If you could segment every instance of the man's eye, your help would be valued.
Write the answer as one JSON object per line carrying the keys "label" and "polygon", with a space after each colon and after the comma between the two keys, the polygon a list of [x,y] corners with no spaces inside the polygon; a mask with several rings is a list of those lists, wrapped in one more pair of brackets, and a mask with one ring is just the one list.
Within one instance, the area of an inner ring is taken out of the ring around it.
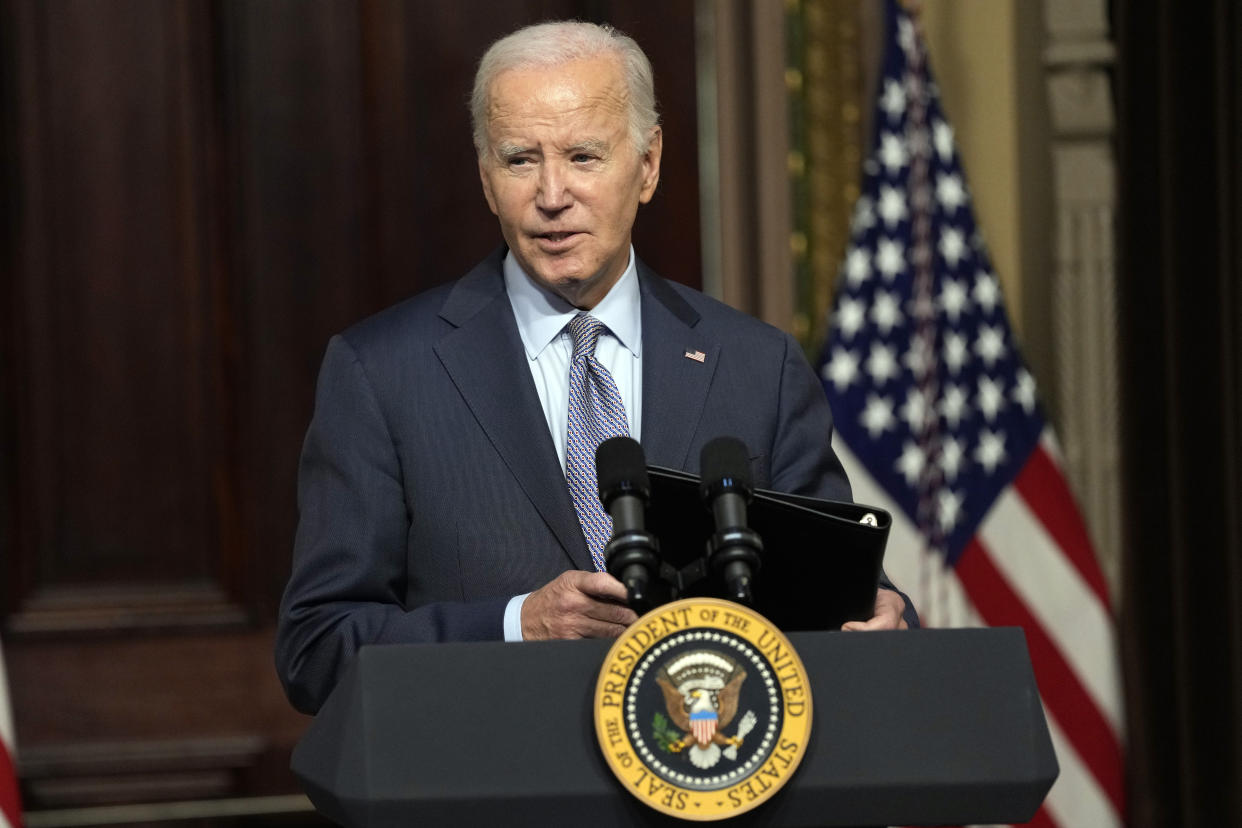
{"label": "man's eye", "polygon": [[523,157],[512,157],[507,160],[510,167],[519,167],[528,165],[530,163],[530,159]]}
{"label": "man's eye", "polygon": [[595,156],[585,153],[578,153],[573,156],[573,161],[576,163],[586,163],[594,160]]}

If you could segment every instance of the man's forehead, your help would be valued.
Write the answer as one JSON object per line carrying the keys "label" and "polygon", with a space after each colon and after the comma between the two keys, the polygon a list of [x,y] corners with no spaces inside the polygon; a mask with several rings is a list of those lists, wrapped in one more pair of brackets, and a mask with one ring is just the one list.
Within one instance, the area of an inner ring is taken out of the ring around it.
{"label": "man's forehead", "polygon": [[545,66],[519,67],[505,70],[497,74],[489,87],[488,106],[489,120],[527,115],[546,116],[601,113],[625,113],[628,106],[628,90],[618,61],[609,57],[599,57]]}

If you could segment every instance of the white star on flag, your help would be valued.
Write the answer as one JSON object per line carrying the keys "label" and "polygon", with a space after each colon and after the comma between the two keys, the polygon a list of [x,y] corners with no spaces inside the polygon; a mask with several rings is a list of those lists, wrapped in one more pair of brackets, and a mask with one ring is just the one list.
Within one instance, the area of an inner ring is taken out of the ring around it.
{"label": "white star on flag", "polygon": [[951,332],[945,335],[943,358],[946,366],[952,374],[956,375],[960,372],[969,359],[968,344],[963,336],[955,332]]}
{"label": "white star on flag", "polygon": [[1004,432],[991,432],[984,429],[980,434],[979,443],[973,456],[975,460],[990,474],[994,472],[1001,462],[1005,459],[1004,438]]}
{"label": "white star on flag", "polygon": [[997,280],[992,275],[985,271],[980,271],[976,277],[973,298],[983,311],[990,315],[994,312],[999,302],[999,286]]}
{"label": "white star on flag", "polygon": [[949,162],[953,160],[954,151],[953,130],[944,120],[934,119],[933,124],[933,141],[939,157],[942,162]]}
{"label": "white star on flag", "polygon": [[939,251],[950,268],[954,270],[966,254],[966,244],[962,232],[956,228],[946,227],[942,233],[939,246]]}
{"label": "white star on flag", "polygon": [[1017,380],[1011,394],[1012,399],[1020,405],[1025,412],[1029,414],[1034,412],[1036,405],[1035,386],[1034,377],[1025,369],[1020,369],[1017,374]]}
{"label": "white star on flag", "polygon": [[879,204],[876,210],[886,227],[891,229],[909,216],[905,195],[895,188],[882,186]]}
{"label": "white star on flag", "polygon": [[952,323],[956,324],[964,309],[968,307],[969,301],[964,283],[947,277],[943,283],[938,301],[938,305],[944,312],[946,316]]}
{"label": "white star on flag", "polygon": [[878,436],[885,431],[891,428],[895,421],[893,413],[891,400],[882,396],[870,395],[862,415],[861,421],[873,438]]}
{"label": "white star on flag", "polygon": [[881,386],[898,375],[900,370],[896,357],[895,351],[892,347],[879,342],[873,342],[866,366],[868,372],[877,386]]}
{"label": "white star on flag", "polygon": [[1000,412],[1005,406],[1005,401],[1003,385],[992,377],[985,375],[981,375],[978,380],[978,392],[976,400],[978,407],[988,422],[996,420]]}
{"label": "white star on flag", "polygon": [[943,441],[940,454],[940,467],[947,482],[953,482],[961,471],[964,458],[964,451],[960,442],[950,436]]}
{"label": "white star on flag", "polygon": [[830,381],[840,390],[847,388],[856,378],[858,371],[858,359],[853,353],[843,348],[837,348],[832,358],[821,370],[821,374]]}
{"label": "white star on flag", "polygon": [[893,294],[882,291],[877,291],[871,313],[871,320],[878,330],[887,336],[895,326],[902,323],[904,318],[899,308],[899,302]]}
{"label": "white star on flag", "polygon": [[866,317],[866,306],[859,300],[845,300],[839,306],[835,317],[836,325],[848,339],[853,338],[864,325]]}
{"label": "white star on flag", "polygon": [[925,455],[922,449],[915,443],[908,440],[904,445],[902,454],[897,462],[897,467],[910,485],[915,485],[921,476],[925,463]]}
{"label": "white star on flag", "polygon": [[969,413],[967,392],[960,386],[949,382],[945,388],[940,403],[940,412],[946,423],[952,429],[957,429],[963,420]]}
{"label": "white star on flag", "polygon": [[936,198],[947,213],[952,213],[961,206],[965,204],[967,196],[962,184],[960,176],[953,174],[946,174],[938,176],[936,191]]}
{"label": "white star on flag", "polygon": [[908,391],[906,400],[901,410],[902,418],[913,433],[919,433],[925,425],[928,411],[927,398],[923,391],[915,387],[911,387]]}
{"label": "white star on flag", "polygon": [[866,231],[873,227],[875,223],[872,200],[868,197],[860,197],[856,203],[851,222],[851,233],[861,233]]}
{"label": "white star on flag", "polygon": [[891,133],[883,133],[879,159],[890,175],[895,175],[903,169],[908,163],[909,155],[905,142],[898,135]]}
{"label": "white star on flag", "polygon": [[855,287],[859,286],[869,278],[871,273],[870,254],[866,251],[854,248],[847,257],[845,267],[846,277]]}
{"label": "white star on flag", "polygon": [[1005,354],[1004,331],[998,326],[981,325],[974,349],[976,353],[981,359],[990,370]]}
{"label": "white star on flag", "polygon": [[902,84],[889,78],[885,83],[884,92],[881,104],[881,108],[894,120],[898,119],[904,111],[906,104],[906,97]]}
{"label": "white star on flag", "polygon": [[938,519],[941,530],[947,532],[952,530],[957,524],[960,518],[964,500],[959,493],[946,487],[938,493]]}
{"label": "white star on flag", "polygon": [[887,282],[893,281],[897,275],[904,271],[905,265],[904,245],[896,240],[888,239],[881,239],[878,245],[876,257],[876,266]]}

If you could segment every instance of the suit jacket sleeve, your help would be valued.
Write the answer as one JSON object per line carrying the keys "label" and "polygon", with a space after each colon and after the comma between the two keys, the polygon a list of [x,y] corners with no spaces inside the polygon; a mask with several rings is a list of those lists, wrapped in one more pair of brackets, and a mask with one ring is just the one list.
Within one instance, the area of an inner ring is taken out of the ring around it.
{"label": "suit jacket sleeve", "polygon": [[405,606],[407,571],[406,539],[411,524],[402,490],[400,460],[388,425],[361,362],[345,339],[336,336],[329,344],[320,373],[313,416],[304,444],[298,475],[299,523],[295,543],[292,575],[282,601],[276,640],[277,670],[293,705],[311,714],[324,702],[345,667],[362,644],[501,639],[503,611],[508,599],[429,603],[412,609]]}
{"label": "suit jacket sleeve", "polygon": [[781,374],[776,436],[771,451],[771,488],[775,490],[845,501],[851,500],[851,488],[843,468],[831,446],[833,419],[824,392],[796,341],[786,333],[784,339],[785,348]]}
{"label": "suit jacket sleeve", "polygon": [[[832,417],[822,386],[794,339],[786,334],[786,350],[782,374],[777,437],[772,450],[772,488],[779,491],[808,494],[829,499],[851,500],[851,490],[842,465],[831,447]],[[919,627],[918,615],[909,597],[895,587],[885,573],[881,572],[879,587],[899,592],[907,606],[903,616],[911,628]]]}

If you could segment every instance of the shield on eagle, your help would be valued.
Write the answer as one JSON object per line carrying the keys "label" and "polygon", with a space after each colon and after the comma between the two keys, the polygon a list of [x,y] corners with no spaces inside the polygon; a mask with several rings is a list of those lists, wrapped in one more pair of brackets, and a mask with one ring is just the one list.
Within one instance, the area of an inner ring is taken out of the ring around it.
{"label": "shield on eagle", "polygon": [[690,713],[691,730],[696,742],[701,746],[705,747],[712,742],[717,727],[718,717],[714,710],[701,710]]}

